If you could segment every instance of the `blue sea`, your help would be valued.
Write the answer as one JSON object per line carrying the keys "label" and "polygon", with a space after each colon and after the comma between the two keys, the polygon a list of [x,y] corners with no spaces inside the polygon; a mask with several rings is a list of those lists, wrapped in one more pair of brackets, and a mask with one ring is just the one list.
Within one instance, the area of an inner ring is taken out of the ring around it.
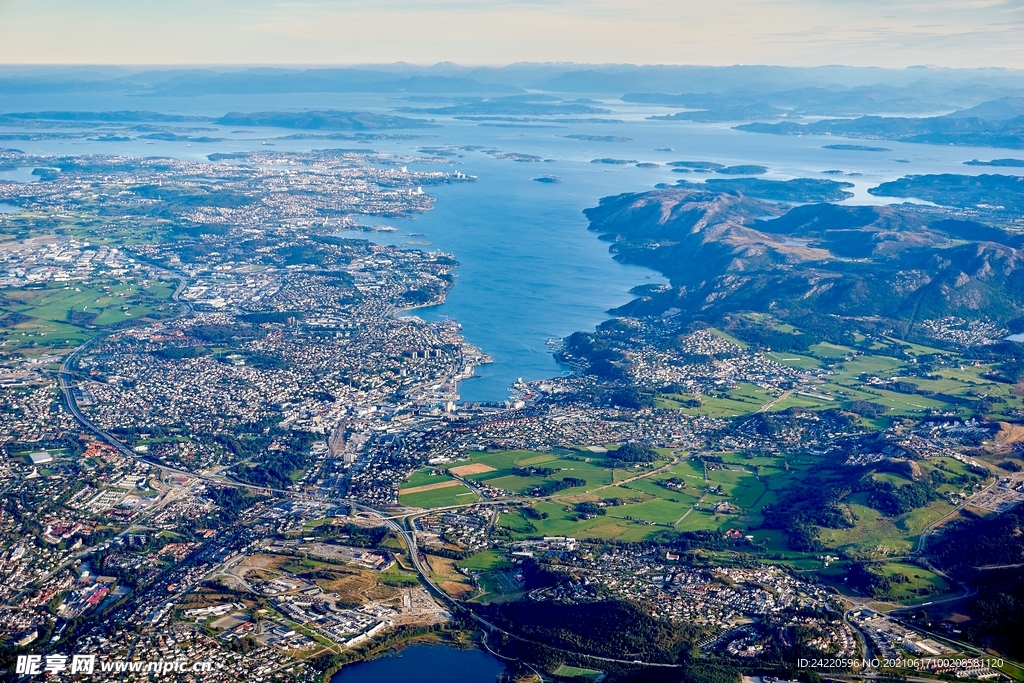
{"label": "blue sea", "polygon": [[[444,305],[413,312],[426,320],[454,319],[462,324],[465,337],[495,359],[458,387],[463,401],[504,401],[513,382],[554,376],[567,370],[555,363],[549,343],[578,330],[590,330],[610,315],[606,311],[630,301],[635,286],[665,281],[654,271],[615,262],[606,244],[590,231],[583,210],[609,195],[650,190],[658,183],[706,178],[700,174],[677,174],[663,164],[675,160],[708,160],[728,165],[755,164],[769,167],[765,178],[819,177],[847,181],[855,185],[850,203],[883,203],[890,201],[867,194],[868,187],[909,174],[934,173],[977,174],[994,170],[963,165],[963,161],[1013,156],[1013,150],[938,146],[884,142],[885,152],[824,149],[823,145],[858,141],[832,137],[759,135],[731,130],[731,125],[649,120],[645,117],[674,110],[614,101],[605,103],[614,113],[594,116],[620,122],[535,124],[508,128],[437,116],[440,128],[405,131],[436,138],[359,142],[274,139],[303,131],[215,126],[196,135],[228,138],[222,142],[200,143],[134,140],[122,142],[73,140],[5,143],[28,152],[66,155],[100,153],[204,159],[210,153],[259,149],[272,142],[272,149],[365,148],[416,156],[421,148],[451,147],[455,153],[443,167],[477,176],[479,182],[423,188],[436,198],[433,210],[409,219],[368,218],[366,224],[393,226],[397,232],[352,233],[356,237],[450,252],[459,262],[456,284]],[[5,111],[142,109],[167,113],[221,115],[228,111],[322,109],[365,110],[391,113],[405,102],[380,97],[320,95],[171,98],[107,97],[52,98],[39,96],[5,97]],[[480,150],[453,149],[473,145],[540,157],[547,161],[525,162],[496,158]],[[590,163],[599,157],[658,163],[658,168]],[[609,142],[565,138],[575,134],[628,138]],[[36,179],[22,170],[2,176],[0,180],[24,182]],[[559,177],[560,183],[540,183],[533,179],[547,175]],[[409,166],[436,171],[439,165]]]}

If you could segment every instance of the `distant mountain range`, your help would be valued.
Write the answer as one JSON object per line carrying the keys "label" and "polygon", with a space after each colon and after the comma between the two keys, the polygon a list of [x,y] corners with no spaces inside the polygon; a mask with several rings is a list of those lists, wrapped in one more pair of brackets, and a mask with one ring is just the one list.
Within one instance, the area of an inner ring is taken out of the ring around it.
{"label": "distant mountain range", "polygon": [[837,135],[845,137],[936,144],[1001,147],[1011,149],[1024,149],[1024,97],[1005,97],[942,116],[918,118],[900,117],[865,116],[854,119],[828,119],[806,124],[787,121],[776,123],[755,122],[736,126],[737,130],[782,135]]}
{"label": "distant mountain range", "polygon": [[[766,118],[781,112],[820,115],[849,115],[897,112],[922,114],[968,108],[1004,97],[1024,97],[1024,80],[1020,71],[993,69],[938,69],[926,68],[890,69],[839,67],[798,68],[765,66],[708,67],[702,66],[585,65],[568,63],[521,63],[498,68],[461,66],[445,62],[428,67],[402,64],[310,69],[279,68],[131,69],[119,67],[4,67],[0,73],[0,95],[81,94],[110,94],[169,97],[310,93],[388,93],[411,97],[440,94],[454,97],[510,95],[541,91],[592,95],[717,112],[731,111],[739,120]],[[986,109],[969,115],[990,119],[993,113]]]}

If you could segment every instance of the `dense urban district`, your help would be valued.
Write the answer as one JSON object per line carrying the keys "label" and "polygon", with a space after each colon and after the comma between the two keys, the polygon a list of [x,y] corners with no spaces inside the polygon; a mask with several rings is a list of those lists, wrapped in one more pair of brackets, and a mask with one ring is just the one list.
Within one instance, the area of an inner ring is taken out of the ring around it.
{"label": "dense urban district", "polygon": [[[594,331],[573,333],[556,352],[572,372],[561,378],[517,383],[504,403],[460,402],[457,386],[490,358],[465,340],[457,322],[424,323],[413,309],[442,302],[453,283],[457,255],[370,242],[365,216],[402,217],[431,209],[430,185],[475,181],[438,156],[404,157],[364,150],[211,154],[208,162],[110,156],[44,157],[3,150],[4,168],[34,168],[38,183],[1,183],[0,272],[0,665],[29,680],[36,671],[101,680],[150,680],[150,660],[207,663],[180,681],[320,681],[345,665],[415,640],[482,646],[506,660],[508,680],[733,682],[746,677],[851,680],[882,676],[1022,679],[1024,440],[1024,347],[1006,337],[1022,330],[1021,223],[1003,203],[977,201],[950,206],[843,207],[798,196],[824,187],[795,181],[723,186],[686,183],[607,199],[588,216],[619,259],[658,268],[672,284],[637,288],[637,298]],[[780,191],[801,207],[767,200]]]}

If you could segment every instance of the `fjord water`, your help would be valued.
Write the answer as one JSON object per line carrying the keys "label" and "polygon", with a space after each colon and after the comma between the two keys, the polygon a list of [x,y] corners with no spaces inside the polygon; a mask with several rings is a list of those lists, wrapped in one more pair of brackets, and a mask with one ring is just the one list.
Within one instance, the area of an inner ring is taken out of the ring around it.
{"label": "fjord water", "polygon": [[[224,138],[220,142],[57,140],[18,141],[16,146],[26,152],[58,155],[108,153],[142,156],[162,155],[203,161],[212,152],[338,148],[374,149],[404,157],[431,156],[420,149],[445,147],[444,163],[408,164],[411,169],[459,171],[479,177],[477,182],[423,188],[437,199],[432,210],[409,219],[366,219],[366,224],[394,226],[398,232],[345,234],[423,249],[439,249],[452,253],[459,262],[456,284],[443,305],[413,312],[428,321],[449,318],[461,322],[466,339],[494,357],[494,363],[477,369],[479,377],[460,383],[463,401],[494,401],[507,399],[509,386],[519,377],[529,380],[554,376],[565,370],[556,363],[546,341],[593,327],[608,317],[607,310],[628,302],[634,286],[664,281],[656,272],[615,262],[606,245],[588,230],[583,210],[608,195],[653,189],[654,184],[705,178],[699,174],[675,174],[665,163],[681,159],[714,161],[725,164],[759,164],[770,168],[765,178],[819,177],[854,182],[852,203],[887,203],[900,200],[870,196],[866,189],[910,173],[982,173],[991,168],[963,166],[964,160],[1013,156],[1015,151],[883,142],[886,152],[823,149],[837,138],[763,135],[733,131],[730,124],[701,124],[679,121],[648,121],[646,116],[666,109],[610,103],[614,113],[596,118],[620,119],[603,123],[485,124],[438,116],[441,127],[401,132],[430,137],[373,141],[281,140],[298,131],[250,127],[244,130],[201,124],[210,129],[195,134]],[[97,98],[74,102],[26,101],[4,106],[9,111],[76,109],[92,111],[138,109],[185,114],[220,115],[226,112],[333,108],[389,112],[404,103],[377,98],[244,96],[134,100]],[[522,162],[492,157],[481,148],[536,156],[549,161]],[[632,164],[590,163],[600,157],[658,163],[659,168],[639,168]],[[573,134],[616,137],[611,141],[570,139]],[[36,180],[29,172],[20,170],[7,180]],[[545,174],[559,177],[561,183],[542,183],[532,180]]]}
{"label": "fjord water", "polygon": [[[578,330],[588,330],[608,316],[607,309],[628,302],[630,289],[640,284],[664,281],[660,275],[644,268],[620,264],[611,259],[607,246],[588,230],[582,210],[597,203],[593,197],[631,189],[628,183],[609,181],[594,167],[569,170],[565,164],[519,163],[496,159],[476,152],[465,156],[459,170],[478,176],[480,181],[430,189],[437,199],[434,209],[412,221],[411,228],[394,222],[405,231],[426,235],[421,239],[455,255],[459,262],[456,284],[443,305],[414,312],[426,320],[451,318],[461,322],[465,336],[493,357],[494,363],[477,368],[477,377],[460,385],[462,401],[500,400],[507,397],[509,385],[517,378],[536,379],[554,376],[566,369],[556,363],[548,344]],[[542,171],[562,174],[561,184],[534,182]]]}
{"label": "fjord water", "polygon": [[413,645],[396,654],[369,661],[346,666],[331,678],[331,683],[382,683],[414,681],[418,683],[493,683],[505,667],[498,659],[483,650],[475,649],[457,649],[446,646]]}

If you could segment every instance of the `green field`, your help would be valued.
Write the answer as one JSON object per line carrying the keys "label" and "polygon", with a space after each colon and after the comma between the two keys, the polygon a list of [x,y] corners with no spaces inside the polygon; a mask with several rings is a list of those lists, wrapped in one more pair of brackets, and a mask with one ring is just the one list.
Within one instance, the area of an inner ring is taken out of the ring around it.
{"label": "green field", "polygon": [[820,529],[820,541],[830,548],[845,551],[858,557],[881,557],[907,554],[912,550],[924,528],[943,517],[954,509],[947,501],[935,501],[926,506],[898,516],[890,517],[866,505],[866,494],[857,493],[850,496],[845,502],[857,519],[856,526],[850,529]]}
{"label": "green field", "polygon": [[533,506],[537,511],[548,515],[547,519],[529,519],[517,510],[499,515],[498,525],[512,530],[515,536],[522,538],[548,536],[570,536],[578,538],[603,539],[617,539],[627,541],[639,541],[648,539],[666,531],[666,527],[653,525],[647,522],[626,520],[614,518],[610,514],[587,520],[577,520],[578,515],[565,509],[566,505],[541,502]]}
{"label": "green field", "polygon": [[522,585],[516,583],[514,572],[505,570],[483,572],[477,575],[477,582],[482,594],[473,598],[472,601],[484,603],[502,600],[514,599],[523,595]]}
{"label": "green field", "polygon": [[479,497],[463,484],[454,486],[408,494],[400,494],[399,501],[402,505],[413,507],[430,508],[454,506],[475,503]]}
{"label": "green field", "polygon": [[769,358],[783,365],[803,369],[814,369],[821,366],[821,361],[809,356],[787,352],[767,352],[765,355]]}
{"label": "green field", "polygon": [[169,283],[155,282],[144,288],[138,285],[100,280],[89,284],[77,283],[68,285],[57,283],[6,290],[0,310],[0,335],[16,346],[32,343],[45,346],[54,344],[79,345],[96,334],[96,330],[115,324],[150,317],[162,317],[173,313],[175,308],[170,300],[174,287]]}
{"label": "green field", "polygon": [[946,579],[931,571],[917,565],[908,563],[891,562],[881,565],[881,573],[891,579],[898,576],[902,577],[900,583],[894,580],[888,594],[889,599],[903,601],[928,598],[941,594],[950,592],[955,589]]}
{"label": "green field", "polygon": [[502,552],[495,550],[486,550],[471,556],[470,557],[458,562],[458,566],[464,569],[482,571],[488,571],[507,568],[512,565],[505,558]]}
{"label": "green field", "polygon": [[827,342],[822,342],[811,346],[807,349],[817,358],[842,358],[853,354],[854,350],[844,346],[832,344]]}
{"label": "green field", "polygon": [[40,289],[28,288],[6,292],[7,297],[14,301],[4,308],[17,313],[52,322],[75,322],[69,319],[77,312],[79,318],[93,317],[89,324],[103,326],[153,313],[157,305],[168,300],[173,289],[168,283],[156,283],[144,289],[136,285],[119,284],[114,281],[105,283],[101,281],[85,285],[66,286],[59,284],[52,284]]}
{"label": "green field", "polygon": [[[875,599],[912,604],[932,600],[938,596],[957,591],[956,587],[941,576],[921,566],[908,562],[893,561],[871,564],[869,571],[889,579],[889,586],[885,588],[876,588],[874,594]],[[850,590],[844,581],[849,571],[849,562],[838,562],[826,568],[818,568],[816,572],[820,579],[842,590]]]}
{"label": "green field", "polygon": [[[517,537],[557,536],[564,535],[579,538],[641,540],[676,531],[713,530],[754,526],[762,521],[760,509],[767,499],[769,477],[764,473],[774,473],[781,478],[797,474],[797,469],[785,473],[781,466],[773,467],[777,458],[760,458],[757,463],[726,464],[724,468],[708,471],[708,482],[705,482],[703,463],[687,459],[653,476],[590,492],[586,488],[570,489],[556,500],[538,502],[532,505],[535,515],[530,517],[518,509],[500,515],[498,524],[510,530]],[[574,503],[583,501],[597,502],[612,501],[604,509],[604,514],[585,520],[574,510]],[[679,491],[657,483],[670,479],[686,481],[687,487]],[[734,506],[731,512],[712,512],[711,508],[724,500]],[[706,493],[707,484],[722,488],[720,495]],[[760,476],[753,472],[759,466],[763,471]]]}
{"label": "green field", "polygon": [[[531,451],[513,450],[490,453],[470,452],[468,461],[460,461],[452,466],[479,463],[494,468],[492,471],[468,475],[468,479],[517,493],[525,493],[547,482],[559,481],[567,477],[586,480],[586,485],[563,490],[553,494],[557,496],[572,496],[598,487],[612,484],[623,470],[612,467],[614,462],[600,454],[562,450],[550,453]],[[513,469],[531,466],[554,470],[553,474],[542,476],[538,475],[522,476],[514,474]],[[635,469],[629,468],[630,475],[637,473]]]}
{"label": "green field", "polygon": [[[989,409],[994,417],[1013,416],[1013,411],[1024,409],[1024,398],[1011,393],[1009,386],[982,377],[992,369],[987,366],[938,367],[927,377],[921,376],[915,358],[933,354],[950,355],[944,351],[917,344],[889,340],[872,347],[882,352],[897,345],[910,356],[909,360],[886,355],[873,355],[864,351],[826,342],[811,345],[806,352],[768,351],[764,356],[783,365],[804,369],[827,368],[831,374],[807,388],[787,396],[768,409],[774,412],[797,408],[814,410],[849,409],[854,401],[868,401],[889,408],[884,418],[862,418],[864,424],[881,429],[889,426],[892,418],[921,416],[934,411],[963,415],[970,414],[981,397],[995,398],[995,405]],[[738,383],[735,387],[722,389],[702,395],[662,393],[655,396],[655,408],[677,409],[688,415],[727,418],[752,414],[778,395],[748,383]],[[911,386],[910,390],[893,391],[887,382],[900,382]],[[701,401],[699,406],[686,405],[695,399]]]}
{"label": "green field", "polygon": [[431,474],[439,471],[434,467],[428,467],[417,471],[408,476],[406,480],[401,483],[400,489],[404,489],[440,483],[454,480],[454,478],[446,474]]}
{"label": "green field", "polygon": [[746,414],[756,411],[771,400],[773,396],[769,391],[750,383],[740,382],[734,387],[712,395],[708,394],[700,396],[700,406],[694,407],[685,406],[684,402],[698,397],[685,394],[659,394],[655,400],[656,407],[666,409],[679,409],[686,414],[695,416],[728,417]]}
{"label": "green field", "polygon": [[578,677],[596,679],[601,676],[604,672],[596,670],[571,666],[562,663],[558,668],[553,671],[553,675],[567,678]]}

